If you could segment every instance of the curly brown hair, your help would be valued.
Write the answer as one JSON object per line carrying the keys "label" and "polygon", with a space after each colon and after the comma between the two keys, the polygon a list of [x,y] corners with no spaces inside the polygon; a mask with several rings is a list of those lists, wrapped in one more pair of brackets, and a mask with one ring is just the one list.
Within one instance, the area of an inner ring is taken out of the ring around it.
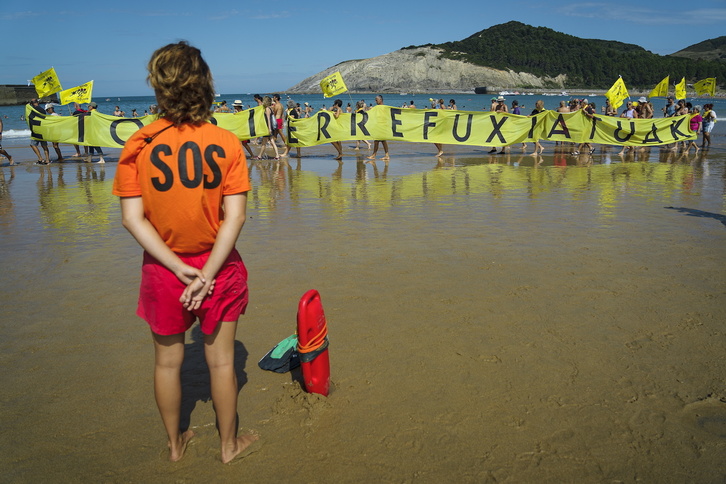
{"label": "curly brown hair", "polygon": [[211,72],[199,49],[189,45],[185,40],[159,48],[153,53],[147,67],[149,72],[147,80],[154,89],[160,114],[177,126],[185,123],[199,125],[208,121],[211,115],[211,107],[214,100],[214,88]]}

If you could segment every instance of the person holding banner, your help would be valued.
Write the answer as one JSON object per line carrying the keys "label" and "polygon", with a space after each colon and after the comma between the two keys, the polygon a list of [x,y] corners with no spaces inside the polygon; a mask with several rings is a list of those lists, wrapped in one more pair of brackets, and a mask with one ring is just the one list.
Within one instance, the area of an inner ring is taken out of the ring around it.
{"label": "person holding banner", "polygon": [[[288,119],[298,119],[302,116],[299,110],[299,104],[296,104],[293,99],[288,99],[287,104],[287,108],[286,115]],[[296,158],[301,158],[301,148],[296,146]],[[286,147],[289,155],[290,146]]]}
{"label": "person holding banner", "polygon": [[664,117],[672,117],[676,115],[676,104],[675,106],[673,97],[669,96],[667,99],[666,105],[662,110],[664,114]]}
{"label": "person holding banner", "polygon": [[273,94],[272,98],[273,100],[272,110],[273,110],[276,129],[273,138],[273,143],[276,143],[278,134],[281,138],[286,150],[279,156],[283,157],[288,156],[289,148],[287,144],[287,139],[284,133],[284,121],[285,119],[284,108],[281,102],[281,98],[279,94]]}
{"label": "person holding banner", "polygon": [[280,156],[276,143],[274,141],[275,132],[277,125],[272,107],[272,99],[268,96],[263,96],[261,105],[264,107],[265,119],[269,129],[270,135],[262,137],[261,147],[257,157],[254,159],[259,160],[266,159],[265,151],[268,144],[271,144],[274,149],[275,155],[275,160],[279,160]]}
{"label": "person holding banner", "polygon": [[[691,115],[689,122],[691,131],[696,133],[700,132],[703,119],[700,113],[701,107],[698,105],[692,108]],[[696,143],[696,139],[690,141],[685,152],[689,153],[691,148],[693,147],[696,153],[700,150]]]}
{"label": "person holding banner", "polygon": [[[374,140],[374,146],[372,155],[367,158],[370,160],[375,160],[378,149],[379,143],[382,144],[384,151],[384,156],[382,159],[387,162],[390,158],[389,157],[388,145],[386,140]],[[376,105],[383,105],[383,98],[381,95],[377,95],[375,98]]]}
{"label": "person holding banner", "polygon": [[[38,159],[37,164],[42,165],[46,165],[50,163],[49,158],[49,151],[48,146],[46,141],[35,140],[31,139],[31,143],[30,146],[36,155]],[[39,105],[39,101],[36,97],[30,100],[30,106],[35,110],[43,114],[46,114],[45,110]],[[42,147],[45,158],[42,157],[40,152],[38,148],[39,144]]]}
{"label": "person holding banner", "polygon": [[[443,149],[443,144],[439,143],[434,143],[436,150],[437,148],[437,152],[436,157],[440,157],[444,154]],[[444,105],[444,101],[443,99],[439,99],[439,100],[435,107],[437,109],[445,110],[446,106]]]}
{"label": "person holding banner", "polygon": [[[47,114],[51,116],[60,116],[60,114],[56,113],[54,108],[55,104],[53,103],[47,103],[44,108]],[[56,162],[62,162],[64,159],[61,151],[58,142],[53,142],[53,147],[56,153],[57,157]]]}
{"label": "person holding banner", "polygon": [[[250,146],[249,140],[241,140],[241,144],[248,154],[250,158],[254,158],[254,154]],[[233,104],[232,103],[233,109],[235,114],[243,111],[243,104],[241,100],[235,100]]]}
{"label": "person holding banner", "polygon": [[[89,146],[89,150],[88,161],[92,161],[92,158],[95,150],[100,156],[100,160],[95,163],[101,164],[105,164],[104,154],[102,148],[99,146]],[[92,102],[88,105],[91,116],[94,111],[97,111],[97,103]]]}
{"label": "person holding banner", "polygon": [[[85,116],[88,111],[82,108],[78,102],[74,102],[74,110],[72,113],[73,116]],[[79,146],[78,144],[74,144],[75,149],[76,153],[74,156],[80,158],[82,157]],[[84,146],[84,156],[88,156],[88,146]]]}
{"label": "person holding banner", "polygon": [[[361,100],[356,102],[356,108],[355,113],[361,115],[366,111],[366,106],[365,101]],[[360,146],[361,140],[356,140],[356,143],[355,150],[360,150]],[[366,144],[368,149],[370,149],[372,145],[371,144],[368,140],[363,140]],[[410,102],[413,103],[413,101]]]}
{"label": "person holding banner", "polygon": [[[540,99],[536,101],[535,106],[529,117],[535,116],[545,111],[544,105],[544,101]],[[537,138],[535,141],[535,149],[532,155],[541,155],[544,150],[544,148]]]}
{"label": "person holding banner", "polygon": [[[333,104],[331,110],[336,121],[343,112],[342,109],[342,102],[340,99],[336,99]],[[342,143],[339,141],[335,141],[331,143],[333,147],[337,150],[338,154],[334,159],[339,161],[342,160],[343,155],[342,148]]]}

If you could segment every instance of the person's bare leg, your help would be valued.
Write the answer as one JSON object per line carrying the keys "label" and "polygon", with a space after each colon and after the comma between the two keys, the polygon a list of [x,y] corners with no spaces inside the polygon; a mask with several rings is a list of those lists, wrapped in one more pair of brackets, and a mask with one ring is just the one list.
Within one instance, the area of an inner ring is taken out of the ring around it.
{"label": "person's bare leg", "polygon": [[373,153],[369,156],[366,158],[370,160],[375,160],[377,154],[378,148],[380,141],[376,140],[374,142]]}
{"label": "person's bare leg", "polygon": [[8,152],[2,149],[0,149],[0,154],[1,154],[7,158],[9,162],[9,165],[15,165],[12,156],[10,156]]}
{"label": "person's bare leg", "polygon": [[31,148],[36,155],[38,159],[38,162],[42,162],[43,160],[39,150],[36,146],[32,145],[30,145]]}
{"label": "person's bare leg", "polygon": [[234,366],[234,347],[237,322],[220,322],[213,334],[204,336],[205,346],[205,357],[210,371],[211,393],[216,414],[221,446],[221,459],[224,464],[230,462],[251,444],[259,438],[255,435],[247,434],[237,437],[237,409],[238,389],[236,372]]}
{"label": "person's bare leg", "polygon": [[53,143],[53,147],[56,153],[57,157],[57,162],[62,162],[64,159],[58,143]]}
{"label": "person's bare leg", "polygon": [[184,333],[173,335],[159,335],[152,332],[155,350],[154,387],[157,406],[168,436],[168,444],[170,451],[169,460],[175,462],[180,460],[183,456],[187,446],[194,434],[190,429],[183,433],[179,429],[181,409],[181,368],[184,357]]}
{"label": "person's bare leg", "polygon": [[387,161],[389,160],[389,153],[387,141],[384,140],[380,142],[382,143],[384,150],[384,157],[381,159]]}
{"label": "person's bare leg", "polygon": [[337,152],[337,156],[333,159],[340,160],[341,160],[343,156],[342,147],[342,143],[337,141],[331,143],[336,150]]}
{"label": "person's bare leg", "polygon": [[260,145],[260,149],[256,159],[261,160],[265,154],[265,152],[268,140],[266,137],[263,137]]}

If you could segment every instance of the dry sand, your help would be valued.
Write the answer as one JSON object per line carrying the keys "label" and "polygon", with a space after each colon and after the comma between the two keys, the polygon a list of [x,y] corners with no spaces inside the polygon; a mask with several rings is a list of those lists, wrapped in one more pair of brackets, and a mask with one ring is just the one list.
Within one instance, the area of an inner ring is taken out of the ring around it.
{"label": "dry sand", "polygon": [[[147,326],[134,315],[141,252],[120,226],[117,202],[109,192],[115,164],[1,168],[0,231],[3,240],[0,443],[0,482],[119,482],[724,482],[726,478],[726,270],[726,155],[719,150],[659,162],[656,150],[645,163],[597,154],[592,160],[567,157],[568,166],[555,166],[550,154],[537,165],[532,157],[487,157],[484,150],[459,151],[437,164],[430,146],[393,144],[390,165],[357,163],[348,144],[343,166],[332,160],[332,147],[309,150],[300,164],[255,163],[248,221],[238,245],[250,271],[251,303],[237,333],[240,426],[260,433],[261,450],[228,466],[221,465],[198,329],[190,332],[184,373],[186,414],[197,435],[181,463],[168,463],[163,429],[154,402],[152,388],[153,349]],[[275,344],[294,331],[297,300],[310,287],[320,290],[329,325],[333,391],[328,398],[303,393],[296,375],[260,371],[256,362]]]}

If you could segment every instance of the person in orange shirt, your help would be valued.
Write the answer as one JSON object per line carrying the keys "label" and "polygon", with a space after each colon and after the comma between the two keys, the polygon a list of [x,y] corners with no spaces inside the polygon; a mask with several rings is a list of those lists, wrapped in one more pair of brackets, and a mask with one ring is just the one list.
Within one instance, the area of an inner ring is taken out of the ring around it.
{"label": "person in orange shirt", "polygon": [[155,349],[154,385],[156,400],[167,434],[171,461],[180,461],[194,433],[180,428],[181,402],[181,368],[184,358],[185,333],[198,318],[204,338],[205,357],[210,371],[211,391],[221,442],[221,461],[227,464],[258,439],[253,433],[237,437],[237,379],[234,366],[234,350],[237,321],[247,306],[247,271],[234,245],[245,222],[247,193],[250,189],[246,160],[238,139],[230,132],[209,123],[214,93],[211,73],[199,50],[184,42],[166,45],[154,52],[148,64],[148,81],[155,90],[160,118],[131,135],[121,153],[112,192],[120,197],[122,223],[144,249],[140,295],[136,313],[150,325]]}

